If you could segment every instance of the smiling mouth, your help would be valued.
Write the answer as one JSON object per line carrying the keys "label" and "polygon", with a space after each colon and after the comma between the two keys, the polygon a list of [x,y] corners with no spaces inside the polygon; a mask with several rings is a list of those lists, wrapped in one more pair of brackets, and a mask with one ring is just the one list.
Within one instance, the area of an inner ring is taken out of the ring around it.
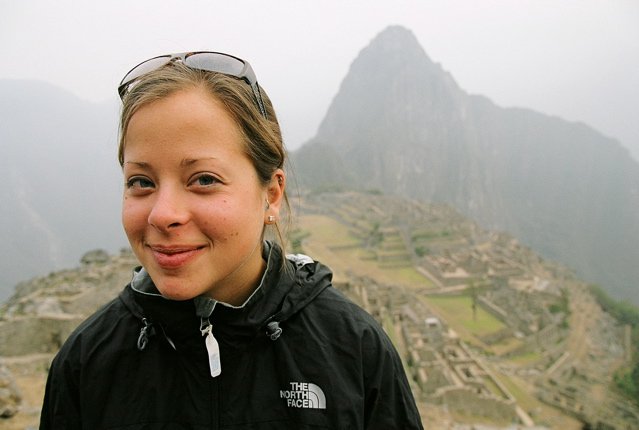
{"label": "smiling mouth", "polygon": [[204,246],[199,246],[177,247],[170,247],[154,246],[150,245],[149,247],[155,252],[159,252],[164,254],[171,255],[198,250],[204,248]]}
{"label": "smiling mouth", "polygon": [[168,269],[175,269],[186,265],[193,259],[198,256],[205,246],[173,246],[169,247],[148,245],[148,247],[151,251],[155,261],[160,267]]}

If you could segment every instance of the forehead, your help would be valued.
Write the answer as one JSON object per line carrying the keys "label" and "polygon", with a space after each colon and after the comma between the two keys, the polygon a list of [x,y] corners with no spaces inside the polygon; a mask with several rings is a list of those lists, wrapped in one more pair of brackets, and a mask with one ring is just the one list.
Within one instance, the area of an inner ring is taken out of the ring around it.
{"label": "forehead", "polygon": [[[174,92],[166,97],[145,104],[138,109],[131,117],[124,136],[124,158],[133,151],[158,149],[161,147],[165,150],[173,148],[174,152],[184,148],[195,148],[206,149],[214,146],[245,153],[243,134],[234,119],[222,103],[202,88],[195,87]],[[186,147],[183,143],[190,143]]]}

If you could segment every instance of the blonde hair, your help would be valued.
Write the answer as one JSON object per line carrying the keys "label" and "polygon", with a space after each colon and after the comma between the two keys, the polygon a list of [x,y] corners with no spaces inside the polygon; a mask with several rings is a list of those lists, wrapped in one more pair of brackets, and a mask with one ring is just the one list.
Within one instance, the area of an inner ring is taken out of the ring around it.
{"label": "blonde hair", "polygon": [[[122,167],[124,163],[124,151],[126,144],[126,133],[130,120],[138,109],[154,101],[162,99],[180,90],[199,87],[205,88],[210,95],[223,104],[240,131],[242,136],[244,151],[251,161],[263,186],[270,182],[273,174],[277,169],[284,169],[287,158],[278,121],[271,102],[265,91],[260,86],[260,90],[266,112],[266,119],[261,113],[250,85],[244,81],[224,74],[194,69],[178,62],[171,62],[165,66],[140,77],[124,96],[120,117],[118,159]],[[286,191],[284,191],[283,227],[278,223],[273,224],[276,231],[272,238],[277,238],[284,250],[286,242],[284,232],[290,223],[290,207]]]}

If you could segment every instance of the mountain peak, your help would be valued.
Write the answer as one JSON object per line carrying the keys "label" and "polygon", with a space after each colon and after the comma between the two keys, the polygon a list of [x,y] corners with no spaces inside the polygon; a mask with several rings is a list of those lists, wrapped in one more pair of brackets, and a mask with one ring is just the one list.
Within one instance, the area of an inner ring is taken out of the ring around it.
{"label": "mountain peak", "polygon": [[423,52],[423,50],[412,31],[399,25],[392,25],[382,30],[377,36],[376,35],[367,47],[380,51],[388,50],[393,52],[411,50],[418,50]]}
{"label": "mountain peak", "polygon": [[[440,65],[431,61],[413,33],[404,27],[394,25],[383,30],[362,50],[353,62],[318,131],[317,138],[322,141],[335,146],[347,145],[355,141],[352,136],[343,135],[343,130],[351,130],[361,137],[361,133],[378,137],[380,133],[384,134],[390,124],[395,124],[404,129],[412,129],[428,118],[435,120],[457,115],[462,93],[450,74],[443,70]],[[393,110],[387,109],[390,105],[397,108]]]}
{"label": "mountain peak", "polygon": [[[394,25],[386,28],[373,38],[369,45],[364,48],[352,64],[351,68],[351,72],[357,72],[357,68],[361,65],[367,67],[373,64],[378,65],[367,73],[380,69],[380,65],[384,66],[383,71],[397,73],[398,69],[410,68],[417,73],[425,73],[434,68],[441,71],[440,67],[432,62],[413,33],[413,32],[399,25]],[[383,76],[387,79],[392,78],[392,76]]]}
{"label": "mountain peak", "polygon": [[[639,261],[639,220],[636,215],[639,205],[639,166],[618,145],[591,129],[524,109],[502,109],[482,97],[468,95],[457,86],[452,76],[430,60],[411,32],[403,27],[391,26],[382,31],[359,54],[353,62],[314,139],[298,158],[318,153],[325,157],[319,163],[311,158],[297,163],[316,168],[304,170],[312,173],[313,186],[321,183],[321,174],[330,175],[325,182],[330,184],[345,179],[361,189],[375,189],[423,200],[446,202],[489,228],[508,231],[551,258],[561,260],[573,267],[587,280],[605,285],[619,297],[631,297],[636,303],[639,266],[631,262]],[[330,169],[315,167],[327,165],[326,156],[337,158]]]}

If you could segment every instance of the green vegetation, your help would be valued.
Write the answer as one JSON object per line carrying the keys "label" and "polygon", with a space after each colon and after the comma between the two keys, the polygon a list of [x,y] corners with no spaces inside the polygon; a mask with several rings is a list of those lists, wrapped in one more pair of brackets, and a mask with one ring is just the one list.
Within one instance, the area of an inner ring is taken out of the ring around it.
{"label": "green vegetation", "polygon": [[377,254],[375,251],[363,249],[358,249],[358,253],[357,255],[359,259],[364,260],[377,261]]}
{"label": "green vegetation", "polygon": [[410,284],[417,284],[423,287],[429,288],[433,288],[434,286],[431,281],[416,270],[412,267],[399,267],[401,268],[387,269],[388,270],[393,270],[393,271],[399,279],[404,281]]}
{"label": "green vegetation", "polygon": [[570,314],[569,299],[569,295],[566,289],[561,289],[561,297],[558,302],[552,303],[549,307],[549,311],[554,314],[559,313],[563,313],[563,319],[560,326],[566,330],[569,326],[569,318]]}
{"label": "green vegetation", "polygon": [[596,285],[591,285],[590,290],[597,300],[597,301],[603,309],[617,319],[621,324],[628,324],[634,327],[639,326],[639,308],[638,308],[627,301],[617,301],[613,299],[600,287]]}
{"label": "green vegetation", "polygon": [[632,355],[632,362],[627,366],[620,370],[614,375],[614,379],[617,386],[622,392],[632,398],[639,405],[639,308],[626,301],[617,301],[613,299],[600,287],[596,285],[591,285],[590,290],[601,307],[610,314],[622,324],[629,325],[632,331],[632,339],[631,343],[633,348]]}
{"label": "green vegetation", "polygon": [[494,354],[498,356],[502,356],[507,355],[516,350],[520,348],[524,343],[520,340],[513,336],[510,336],[490,345],[490,349]]}
{"label": "green vegetation", "polygon": [[[327,264],[335,270],[348,270],[354,273],[366,274],[383,282],[393,283],[411,287],[432,288],[433,284],[429,279],[417,271],[412,265],[384,267],[378,263],[378,247],[366,246],[361,240],[352,233],[352,227],[348,227],[339,221],[323,215],[304,215],[299,218],[299,227],[290,237],[296,236],[308,242],[306,246],[321,245],[313,250],[313,256]],[[379,222],[372,222],[362,221],[366,227],[365,232],[373,232],[382,240],[383,236]]]}
{"label": "green vegetation", "polygon": [[465,331],[478,338],[490,334],[494,333],[507,327],[503,323],[480,307],[476,307],[475,313],[473,310],[473,298],[469,295],[456,295],[454,296],[429,296],[427,299],[429,304],[431,304],[442,312],[444,318],[454,327],[462,327]]}
{"label": "green vegetation", "polygon": [[423,230],[418,230],[414,232],[411,236],[411,241],[416,242],[424,240],[428,240],[443,237],[449,237],[452,233],[448,230],[436,231],[421,229]]}
{"label": "green vegetation", "polygon": [[365,193],[372,195],[382,195],[384,194],[383,191],[382,191],[378,189],[369,189],[364,191],[367,192]]}
{"label": "green vegetation", "polygon": [[292,253],[296,254],[299,253],[303,253],[302,241],[311,234],[310,232],[297,228],[289,232],[288,238],[291,248]]}
{"label": "green vegetation", "polygon": [[499,398],[506,398],[506,393],[494,382],[493,382],[491,378],[482,378],[482,380],[485,385],[490,392],[495,396]]}
{"label": "green vegetation", "polygon": [[429,254],[430,252],[429,248],[422,246],[417,246],[415,249],[416,254],[420,257],[422,257],[425,255]]}
{"label": "green vegetation", "polygon": [[372,224],[372,229],[369,235],[369,243],[368,241],[369,246],[374,246],[372,247],[379,245],[383,240],[383,235],[381,231],[380,230],[380,223],[376,221]]}
{"label": "green vegetation", "polygon": [[510,359],[510,361],[516,364],[525,366],[529,366],[541,360],[542,359],[542,355],[540,351],[530,351],[525,353],[513,356]]}
{"label": "green vegetation", "polygon": [[406,247],[404,242],[402,238],[399,234],[392,234],[390,235],[384,235],[382,242],[383,246],[386,250],[399,250],[406,251]]}
{"label": "green vegetation", "polygon": [[401,344],[400,341],[397,337],[392,317],[390,314],[386,313],[383,318],[382,326],[394,345],[398,348]]}
{"label": "green vegetation", "polygon": [[500,382],[515,398],[519,406],[533,416],[532,417],[540,426],[544,422],[553,422],[556,424],[551,428],[566,428],[560,424],[563,420],[558,410],[553,407],[547,405],[534,396],[534,389],[527,387],[525,380],[515,376],[507,376],[503,373],[495,372],[494,375]]}
{"label": "green vegetation", "polygon": [[302,228],[309,225],[308,230],[311,231],[310,237],[314,237],[321,238],[322,242],[334,247],[353,245],[357,245],[361,242],[352,235],[347,227],[340,223],[327,217],[318,215],[309,215],[304,217],[305,221],[302,225]]}

